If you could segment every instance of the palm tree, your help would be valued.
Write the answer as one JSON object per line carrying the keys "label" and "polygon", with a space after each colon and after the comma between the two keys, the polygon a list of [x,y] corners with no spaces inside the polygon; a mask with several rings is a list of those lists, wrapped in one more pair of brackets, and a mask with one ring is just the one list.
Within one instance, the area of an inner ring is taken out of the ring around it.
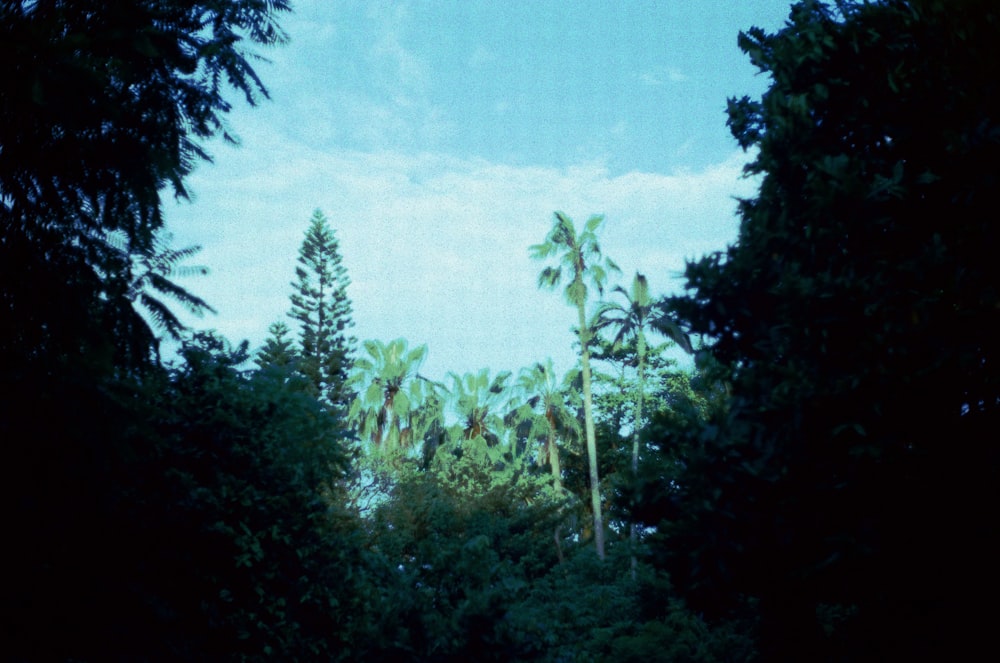
{"label": "palm tree", "polygon": [[400,434],[402,447],[420,447],[423,466],[428,467],[439,446],[445,441],[446,431],[444,425],[445,398],[448,390],[441,384],[418,375],[416,379],[410,381],[409,386],[410,410]]}
{"label": "palm tree", "polygon": [[655,332],[669,337],[690,354],[693,350],[687,337],[676,324],[665,316],[650,295],[648,282],[645,276],[637,272],[628,291],[618,285],[613,288],[612,293],[621,295],[625,302],[604,301],[598,306],[590,325],[594,334],[609,328],[614,330],[611,349],[617,351],[624,347],[627,341],[634,339],[636,346],[636,362],[638,386],[634,404],[633,446],[632,453],[632,470],[635,474],[638,469],[639,447],[639,433],[642,421],[645,390],[645,375],[647,351],[647,332]]}
{"label": "palm tree", "polygon": [[542,244],[534,245],[529,249],[532,258],[538,260],[557,259],[557,266],[547,266],[539,275],[539,287],[554,289],[565,279],[569,281],[563,293],[568,303],[578,309],[578,334],[581,352],[584,400],[584,413],[596,550],[600,559],[604,559],[605,554],[603,520],[601,512],[596,436],[592,408],[590,353],[591,333],[587,324],[586,306],[588,294],[588,282],[601,294],[610,271],[620,271],[613,261],[601,255],[596,232],[604,220],[604,216],[591,216],[578,236],[572,220],[562,212],[556,212],[554,225]]}
{"label": "palm tree", "polygon": [[404,424],[417,404],[411,401],[411,382],[420,378],[417,372],[427,353],[426,344],[409,351],[406,339],[399,338],[386,344],[376,340],[365,341],[363,345],[367,357],[357,358],[348,385],[358,394],[351,407],[347,418],[356,425],[361,438],[370,440],[375,448],[390,452],[406,445],[408,441],[407,436],[403,434]]}
{"label": "palm tree", "polygon": [[539,464],[543,464],[547,459],[557,492],[562,493],[562,476],[558,442],[558,438],[579,437],[581,432],[575,411],[568,407],[566,392],[567,385],[574,379],[574,374],[568,374],[564,383],[559,382],[550,357],[544,363],[540,362],[529,368],[522,369],[518,379],[518,399],[522,404],[516,410],[517,420],[530,422],[530,428],[527,434],[529,441],[540,438],[544,440]]}
{"label": "palm tree", "polygon": [[498,411],[502,404],[507,390],[506,382],[512,374],[508,371],[502,372],[490,381],[488,367],[474,373],[466,373],[463,377],[453,373],[448,373],[454,384],[452,395],[453,410],[459,418],[463,439],[470,440],[479,437],[494,445],[499,442],[499,432],[503,425],[503,419]]}
{"label": "palm tree", "polygon": [[[635,393],[634,408],[632,460],[631,466],[633,478],[637,477],[640,447],[640,433],[642,426],[646,374],[647,332],[657,332],[669,336],[687,351],[691,352],[690,342],[675,324],[663,315],[650,295],[648,282],[645,276],[637,272],[628,291],[618,285],[611,291],[622,296],[623,302],[606,301],[600,304],[591,323],[594,334],[608,328],[614,329],[611,350],[620,350],[628,340],[634,339],[636,346],[636,364],[638,387]],[[638,539],[635,522],[630,524],[630,539],[633,549]],[[632,571],[634,576],[636,560],[632,557]]]}
{"label": "palm tree", "polygon": [[476,458],[485,468],[499,462],[503,454],[501,444],[504,431],[504,419],[502,410],[507,400],[507,381],[511,375],[510,371],[500,373],[491,380],[488,369],[484,368],[477,372],[460,376],[455,373],[448,373],[454,385],[449,398],[452,413],[457,417],[458,423],[449,429],[451,451],[459,457]]}

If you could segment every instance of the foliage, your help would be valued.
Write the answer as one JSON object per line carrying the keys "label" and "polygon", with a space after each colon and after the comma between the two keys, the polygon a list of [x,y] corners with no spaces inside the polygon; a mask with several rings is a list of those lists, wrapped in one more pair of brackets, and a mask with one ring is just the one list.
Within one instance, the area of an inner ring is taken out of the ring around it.
{"label": "foliage", "polygon": [[556,504],[528,501],[532,496],[526,486],[498,485],[478,495],[467,492],[456,493],[430,476],[417,476],[398,484],[391,500],[377,513],[374,544],[396,571],[394,584],[390,585],[392,604],[386,606],[396,630],[387,635],[380,646],[394,651],[396,660],[517,660],[521,644],[511,626],[512,616],[530,581],[545,574],[555,562],[555,550],[551,537]]}
{"label": "foliage", "polygon": [[416,384],[421,381],[418,374],[419,368],[427,353],[427,346],[423,345],[410,350],[405,339],[399,338],[386,344],[376,340],[364,341],[363,347],[367,355],[357,359],[354,364],[354,371],[349,380],[349,386],[358,394],[349,412],[349,418],[356,426],[362,441],[367,442],[384,453],[392,453],[398,450],[411,448],[412,433],[407,425],[411,412],[419,407],[419,397],[425,392]]}
{"label": "foliage", "polygon": [[602,560],[605,555],[605,533],[601,510],[600,485],[592,400],[589,356],[591,339],[591,333],[587,324],[586,306],[588,295],[588,282],[601,294],[610,271],[620,271],[613,261],[602,255],[596,233],[603,222],[603,216],[592,216],[578,235],[572,220],[562,212],[556,212],[554,224],[543,243],[531,246],[528,251],[532,259],[541,260],[556,259],[558,266],[546,266],[539,275],[539,287],[555,289],[565,277],[568,283],[564,291],[566,301],[577,309],[578,317],[577,332],[581,350],[581,369],[583,384],[585,431],[589,465],[589,477],[596,552]]}
{"label": "foliage", "polygon": [[288,315],[299,324],[299,341],[297,369],[304,377],[312,394],[342,413],[346,413],[354,396],[346,388],[355,342],[347,330],[354,325],[351,317],[352,307],[346,290],[350,282],[341,258],[335,233],[320,210],[315,210],[299,252],[296,280],[292,285],[295,290],[291,297],[292,307]]}
{"label": "foliage", "polygon": [[989,630],[967,595],[993,596],[998,588],[996,523],[979,506],[995,503],[999,461],[994,440],[1000,408],[997,344],[1000,334],[998,239],[991,193],[996,190],[1000,152],[1000,14],[992,2],[878,2],[796,3],[787,27],[772,35],[755,28],[740,37],[741,47],[773,83],[761,99],[730,101],[730,127],[742,147],[756,151],[747,173],[762,177],[757,197],[740,202],[740,239],[727,251],[688,265],[689,295],[671,300],[671,308],[696,333],[707,335],[718,363],[712,374],[732,387],[731,407],[711,423],[690,433],[694,441],[677,479],[661,485],[660,508],[646,515],[669,521],[660,553],[672,579],[695,608],[716,617],[746,609],[750,596],[760,617],[761,653],[768,660],[836,660],[953,657]]}
{"label": "foliage", "polygon": [[[142,505],[146,518],[164,509],[148,523],[153,529],[143,535],[175,543],[159,542],[163,575],[178,584],[191,583],[193,592],[176,596],[171,607],[180,617],[210,628],[210,642],[220,658],[257,659],[267,656],[299,661],[334,655],[335,627],[359,609],[354,583],[345,582],[345,569],[361,565],[354,528],[343,511],[343,478],[349,461],[336,424],[315,399],[287,388],[269,372],[242,373],[237,367],[247,361],[246,344],[234,350],[215,336],[199,334],[181,350],[185,362],[161,389],[161,464],[168,469],[158,480],[159,498]],[[178,565],[189,559],[188,569]]]}
{"label": "foliage", "polygon": [[[131,270],[132,279],[124,295],[127,302],[137,302],[152,321],[155,327],[165,331],[174,341],[180,341],[182,333],[186,328],[161,298],[165,296],[181,304],[191,313],[198,316],[215,311],[208,303],[175,283],[171,278],[208,274],[208,267],[185,265],[181,263],[201,251],[201,246],[191,246],[181,249],[169,248],[172,237],[169,233],[160,233],[154,239],[151,247],[130,252],[124,247],[118,247],[126,260],[131,252],[133,262]],[[109,239],[110,244],[116,243]]]}
{"label": "foliage", "polygon": [[691,352],[690,342],[677,326],[660,311],[650,293],[647,278],[636,272],[629,290],[616,286],[611,293],[621,295],[625,302],[603,301],[598,305],[590,324],[594,334],[598,334],[603,330],[613,330],[610,351],[621,350],[629,339],[634,340],[637,384],[633,392],[634,396],[632,465],[633,474],[638,470],[640,446],[640,432],[644,424],[644,400],[646,396],[646,378],[648,347],[647,332],[669,333],[680,346]]}
{"label": "foliage", "polygon": [[[142,318],[127,310],[132,301],[124,296],[136,281],[150,276],[149,285],[158,289],[157,268],[133,276],[134,262],[167,257],[154,243],[163,223],[159,190],[170,185],[178,197],[187,197],[184,181],[198,162],[208,157],[201,143],[217,135],[232,139],[223,121],[231,106],[224,96],[227,87],[236,88],[252,105],[268,93],[250,63],[255,56],[245,44],[272,45],[285,39],[275,19],[289,7],[286,1],[183,2],[142,0],[111,10],[106,3],[81,0],[47,2],[9,1],[0,6],[0,56],[6,75],[0,95],[0,241],[3,323],[0,352],[29,358],[43,355],[126,367],[132,370],[155,363],[155,338]],[[179,288],[170,289],[185,304],[202,305]],[[151,299],[146,301],[167,326],[171,321]],[[122,256],[116,234],[124,235],[127,255]]]}
{"label": "foliage", "polygon": [[515,403],[519,404],[511,415],[516,435],[519,427],[528,424],[524,436],[526,445],[530,445],[537,440],[543,440],[543,445],[537,461],[540,466],[548,463],[556,492],[562,492],[562,472],[559,446],[560,442],[573,448],[579,443],[582,433],[576,408],[571,407],[570,402],[572,398],[570,391],[577,381],[578,371],[567,373],[563,380],[559,381],[550,358],[521,371],[517,380]]}
{"label": "foliage", "polygon": [[297,361],[297,352],[293,340],[288,337],[291,331],[285,323],[280,321],[270,324],[269,329],[269,334],[254,360],[260,369],[265,369],[272,366],[281,369],[288,368]]}
{"label": "foliage", "polygon": [[357,526],[344,515],[341,480],[349,459],[329,417],[315,400],[284,388],[270,373],[240,371],[247,358],[245,345],[235,349],[211,334],[199,334],[184,344],[182,365],[147,376],[142,384],[66,376],[24,383],[18,400],[4,403],[5,438],[23,449],[15,458],[21,479],[6,481],[6,504],[16,506],[6,519],[19,541],[8,549],[15,574],[7,574],[4,616],[13,629],[7,653],[16,660],[256,660],[271,657],[300,661],[334,656],[343,643],[365,635],[352,631],[362,612],[366,563]]}
{"label": "foliage", "polygon": [[454,387],[451,393],[452,408],[459,419],[462,439],[470,440],[480,436],[492,446],[496,446],[500,441],[498,433],[503,425],[502,405],[506,405],[508,388],[506,384],[511,372],[501,372],[491,380],[489,376],[489,369],[484,368],[475,373],[470,373],[460,376],[454,373],[450,374]]}

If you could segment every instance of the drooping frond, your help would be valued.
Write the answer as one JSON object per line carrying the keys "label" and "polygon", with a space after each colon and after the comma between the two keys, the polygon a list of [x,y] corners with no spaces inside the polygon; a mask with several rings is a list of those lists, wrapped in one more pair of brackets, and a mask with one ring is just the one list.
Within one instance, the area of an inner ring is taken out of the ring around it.
{"label": "drooping frond", "polygon": [[[175,340],[179,340],[186,327],[153,292],[168,297],[181,305],[190,313],[200,317],[206,312],[216,313],[214,309],[204,300],[173,281],[170,277],[208,274],[208,267],[181,265],[182,261],[194,256],[202,249],[199,245],[177,249],[169,246],[172,237],[168,232],[157,236],[147,248],[127,254],[128,248],[123,249],[122,256],[129,256],[131,263],[131,279],[126,292],[126,297],[140,305],[152,321],[154,326],[166,332]],[[109,233],[109,245],[118,246],[123,238],[123,233]]]}

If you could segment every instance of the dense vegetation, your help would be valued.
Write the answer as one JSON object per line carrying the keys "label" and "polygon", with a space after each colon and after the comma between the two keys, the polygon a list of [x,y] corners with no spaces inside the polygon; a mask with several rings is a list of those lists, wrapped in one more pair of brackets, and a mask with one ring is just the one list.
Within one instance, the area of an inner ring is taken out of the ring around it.
{"label": "dense vegetation", "polygon": [[[731,99],[728,124],[761,182],[757,195],[740,203],[741,228],[735,245],[688,265],[686,295],[658,299],[643,274],[609,289],[617,268],[598,249],[599,216],[578,227],[561,213],[531,254],[541,260],[539,285],[564,288],[581,362],[562,376],[544,359],[517,372],[483,370],[434,383],[419,372],[429,349],[404,340],[354,340],[348,275],[334,230],[319,210],[307,224],[291,291],[288,322],[275,322],[263,349],[182,328],[166,300],[203,312],[209,304],[172,282],[198,248],[172,249],[160,212],[161,192],[185,196],[184,180],[205,154],[203,141],[226,133],[227,84],[255,103],[267,94],[247,46],[280,43],[286,2],[141,0],[110,12],[101,1],[0,2],[0,59],[8,76],[0,96],[0,436],[4,443],[4,657],[13,661],[198,660],[661,660],[676,661],[960,659],[988,645],[997,590],[1000,397],[1000,247],[992,197],[1000,179],[1000,10],[987,0],[795,3],[785,30],[741,34],[741,47],[772,83],[761,99]],[[676,346],[697,355],[696,369],[680,370],[665,351]],[[173,335],[182,347],[176,360],[161,359],[157,334]]]}

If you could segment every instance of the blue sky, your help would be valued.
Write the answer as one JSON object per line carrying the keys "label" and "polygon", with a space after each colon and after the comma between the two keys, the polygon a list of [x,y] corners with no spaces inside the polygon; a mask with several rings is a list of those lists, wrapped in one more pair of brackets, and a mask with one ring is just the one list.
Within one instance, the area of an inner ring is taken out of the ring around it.
{"label": "blue sky", "polygon": [[209,144],[216,163],[202,165],[189,180],[194,202],[166,205],[167,223],[178,245],[201,244],[198,261],[212,272],[182,284],[208,300],[219,312],[191,324],[260,346],[272,321],[285,319],[298,249],[314,208],[322,209],[336,231],[350,277],[356,336],[430,345],[422,373],[440,379],[447,371],[514,370],[551,356],[561,372],[573,365],[571,328],[576,316],[559,295],[535,288],[541,265],[528,260],[528,246],[543,241],[557,209],[582,223],[592,214],[606,215],[601,248],[622,267],[622,286],[637,269],[646,274],[655,293],[680,290],[685,260],[724,248],[736,238],[735,196],[752,196],[755,185],[739,176],[745,159],[725,125],[726,98],[762,94],[768,82],[737,48],[737,32],[755,25],[774,31],[787,19],[789,0],[732,0],[449,2],[368,2],[313,0],[299,2],[284,22],[291,43],[262,53],[272,62],[257,67],[273,98],[253,110],[236,101],[229,122],[242,147]]}

